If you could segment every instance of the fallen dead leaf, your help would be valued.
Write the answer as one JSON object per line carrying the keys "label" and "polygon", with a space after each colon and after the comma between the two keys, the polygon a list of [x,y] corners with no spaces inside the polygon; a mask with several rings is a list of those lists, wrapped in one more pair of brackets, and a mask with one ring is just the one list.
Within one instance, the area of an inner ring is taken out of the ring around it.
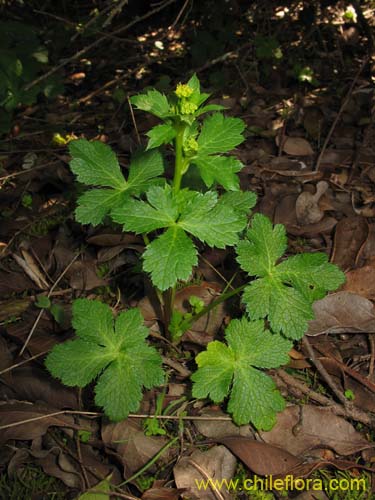
{"label": "fallen dead leaf", "polygon": [[[293,156],[309,156],[315,154],[310,144],[306,139],[298,137],[292,137],[284,136],[283,140],[282,149],[286,154]],[[280,138],[276,137],[276,143],[279,147],[279,139]]]}
{"label": "fallen dead leaf", "polygon": [[60,410],[53,408],[44,406],[40,404],[35,404],[15,401],[13,402],[6,402],[0,403],[0,443],[4,443],[10,439],[23,440],[31,440],[43,435],[47,432],[47,429],[52,426],[80,429],[74,422],[72,417],[63,414],[53,415]]}
{"label": "fallen dead leaf", "polygon": [[343,291],[328,295],[313,304],[313,308],[315,315],[315,319],[309,322],[309,326],[306,334],[310,336],[320,335],[330,333],[360,332],[375,333],[375,308],[371,301],[359,295],[347,291]]}
{"label": "fallen dead leaf", "polygon": [[[202,452],[197,450],[189,457],[182,457],[173,470],[175,481],[177,487],[186,489],[188,498],[199,500],[218,500],[217,493],[208,487],[205,491],[197,488],[197,482],[202,481],[206,481],[211,478],[220,481],[225,479],[228,481],[233,478],[236,467],[236,458],[223,446],[215,446],[207,451]],[[229,500],[233,498],[231,493],[223,488],[220,491],[221,498]]]}
{"label": "fallen dead leaf", "polygon": [[332,255],[331,262],[339,266],[344,272],[352,268],[353,268],[360,250],[367,240],[369,232],[369,227],[365,218],[360,216],[353,216],[351,217],[347,217],[338,222],[335,230],[334,245]]}
{"label": "fallen dead leaf", "polygon": [[228,436],[235,436],[235,435],[247,437],[253,437],[253,433],[252,433],[249,425],[237,426],[231,421],[218,421],[214,419],[218,417],[223,417],[227,415],[222,410],[216,409],[218,410],[206,408],[199,414],[202,416],[209,417],[213,417],[214,420],[197,420],[194,424],[200,434],[208,438],[215,440]]}
{"label": "fallen dead leaf", "polygon": [[[141,424],[133,419],[129,418],[128,419],[117,423],[110,423],[103,425],[102,432],[102,438],[105,445],[114,451],[124,467],[124,478],[128,478],[143,466],[160,451],[162,447],[166,445],[168,441],[165,437],[159,436],[146,436]],[[157,464],[165,463],[170,459],[173,453],[171,447],[165,454],[161,456]],[[148,469],[151,472],[155,471],[155,465]]]}
{"label": "fallen dead leaf", "polygon": [[374,265],[366,265],[366,266],[350,271],[346,273],[346,281],[341,290],[350,292],[355,293],[370,300],[375,300],[375,289],[374,285],[375,281],[375,269]]}
{"label": "fallen dead leaf", "polygon": [[182,494],[185,490],[181,488],[173,488],[165,486],[167,481],[159,480],[155,480],[151,488],[144,492],[142,496],[142,500],[179,500]]}
{"label": "fallen dead leaf", "polygon": [[337,453],[341,455],[350,455],[367,448],[371,448],[375,446],[373,443],[369,443],[360,433],[355,430],[353,426],[342,417],[335,415],[330,408],[320,407],[309,405],[298,405],[288,407],[282,412],[277,415],[277,422],[271,431],[259,433],[266,443],[283,448],[293,455],[300,456],[304,455],[314,449],[332,449]]}
{"label": "fallen dead leaf", "polygon": [[267,443],[261,442],[248,438],[240,436],[233,436],[219,439],[218,442],[229,448],[233,454],[237,456],[246,466],[256,474],[261,475],[267,475],[282,474],[301,463],[300,459],[285,450]]}

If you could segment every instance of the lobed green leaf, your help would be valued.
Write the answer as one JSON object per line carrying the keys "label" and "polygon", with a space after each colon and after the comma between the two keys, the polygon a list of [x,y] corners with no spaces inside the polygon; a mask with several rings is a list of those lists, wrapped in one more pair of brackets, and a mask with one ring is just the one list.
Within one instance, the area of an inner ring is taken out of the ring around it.
{"label": "lobed green leaf", "polygon": [[276,367],[288,361],[288,352],[292,346],[291,342],[281,336],[265,331],[263,321],[250,321],[244,318],[240,320],[232,320],[225,333],[227,344],[216,341],[209,343],[206,351],[199,354],[196,358],[198,369],[191,377],[194,383],[193,388],[193,396],[200,398],[209,397],[215,402],[222,402],[229,394],[228,411],[233,414],[234,421],[239,425],[251,422],[258,428],[269,430],[275,424],[275,414],[283,409],[285,404],[272,379],[268,376],[256,369],[256,367],[267,368]]}
{"label": "lobed green leaf", "polygon": [[148,332],[147,328],[143,324],[143,317],[138,309],[131,309],[120,314],[114,322],[111,310],[107,305],[97,301],[92,301],[85,299],[78,299],[73,304],[73,318],[72,323],[76,331],[78,338],[55,346],[46,358],[46,366],[53,376],[60,379],[65,385],[83,387],[98,377],[95,392],[95,400],[98,405],[104,407],[105,413],[113,420],[120,420],[126,418],[130,412],[138,409],[142,396],[142,387],[150,388],[163,382],[164,375],[161,366],[162,360],[157,351],[145,342]]}

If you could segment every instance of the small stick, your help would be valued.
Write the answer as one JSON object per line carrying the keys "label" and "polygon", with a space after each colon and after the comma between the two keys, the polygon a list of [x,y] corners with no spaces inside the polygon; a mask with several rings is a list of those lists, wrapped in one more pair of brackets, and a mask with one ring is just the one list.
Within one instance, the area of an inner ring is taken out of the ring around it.
{"label": "small stick", "polygon": [[333,123],[332,124],[330,129],[323,144],[321,151],[317,160],[315,171],[318,172],[325,152],[327,148],[328,144],[337,125],[352,95],[355,86],[361,74],[369,60],[367,56],[363,61],[355,76],[342,104]]}
{"label": "small stick", "polygon": [[[43,81],[56,72],[63,68],[70,63],[78,59],[92,49],[100,45],[103,41],[107,39],[107,36],[102,36],[104,37],[99,38],[76,53],[72,56],[64,60],[53,68],[44,74],[34,80],[25,86],[24,90],[26,91]],[[167,0],[163,4],[148,12],[144,15],[136,18],[126,25],[114,31],[111,35],[117,35],[126,31],[132,27],[136,24],[150,17],[164,9],[176,1],[177,0]]]}
{"label": "small stick", "polygon": [[302,341],[302,342],[308,353],[310,359],[324,380],[333,392],[339,401],[346,407],[348,401],[333,381],[331,377],[323,365],[320,361],[315,355],[315,353],[307,337],[305,336]]}
{"label": "small stick", "polygon": [[[52,286],[50,290],[47,295],[48,299],[51,296],[54,290],[57,286],[66,273],[82,252],[78,252],[73,258],[60,275]],[[21,356],[24,352],[42,316],[44,312],[44,309],[41,309],[35,321],[19,354]]]}
{"label": "small stick", "polygon": [[134,128],[136,133],[137,139],[138,144],[141,145],[141,140],[137,126],[133,109],[129,96],[128,95],[127,99],[130,111],[133,124]]}
{"label": "small stick", "polygon": [[355,420],[364,424],[372,428],[375,428],[375,419],[367,413],[351,405],[344,406],[340,404],[334,403],[327,397],[312,390],[303,383],[297,380],[282,369],[279,369],[276,374],[276,377],[282,380],[289,388],[295,388],[315,401],[329,408],[331,408],[334,414]]}

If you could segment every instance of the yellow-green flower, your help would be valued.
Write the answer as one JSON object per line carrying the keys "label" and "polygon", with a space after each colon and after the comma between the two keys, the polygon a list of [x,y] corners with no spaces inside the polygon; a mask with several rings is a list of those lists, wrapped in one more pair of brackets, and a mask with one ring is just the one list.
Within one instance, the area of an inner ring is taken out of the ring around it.
{"label": "yellow-green flower", "polygon": [[190,137],[185,143],[183,147],[185,154],[195,154],[198,150],[198,142],[192,137]]}
{"label": "yellow-green flower", "polygon": [[188,85],[179,83],[176,88],[175,93],[176,94],[178,98],[186,98],[190,97],[193,93],[193,89]]}
{"label": "yellow-green flower", "polygon": [[190,102],[184,101],[182,103],[181,101],[180,108],[181,114],[186,115],[192,114],[197,110],[198,106],[195,104]]}

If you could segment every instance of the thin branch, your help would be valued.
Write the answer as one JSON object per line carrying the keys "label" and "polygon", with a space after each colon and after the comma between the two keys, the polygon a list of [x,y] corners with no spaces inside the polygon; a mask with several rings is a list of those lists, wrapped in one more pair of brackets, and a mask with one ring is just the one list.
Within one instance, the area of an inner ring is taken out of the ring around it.
{"label": "thin branch", "polygon": [[370,59],[367,56],[363,61],[355,76],[342,104],[330,129],[323,144],[321,151],[317,160],[315,171],[318,172],[325,152],[327,148],[328,144],[337,125],[351,97],[358,80],[361,74]]}
{"label": "thin branch", "polygon": [[[78,59],[92,49],[96,47],[106,40],[108,36],[102,36],[76,53],[72,56],[64,60],[46,73],[37,78],[28,84],[24,89],[26,91],[43,81],[56,72],[63,68],[70,63]],[[146,19],[163,10],[177,0],[168,0],[162,4],[154,9],[148,12],[142,16],[138,16],[126,25],[114,31],[111,36],[114,36],[123,33],[132,27],[136,24]]]}
{"label": "thin branch", "polygon": [[[78,252],[73,258],[60,275],[52,286],[50,290],[47,295],[48,299],[50,297],[57,286],[66,273],[82,252]],[[27,346],[30,341],[33,334],[45,310],[46,309],[41,309],[35,321],[25,342],[19,354],[21,356],[24,352]]]}

